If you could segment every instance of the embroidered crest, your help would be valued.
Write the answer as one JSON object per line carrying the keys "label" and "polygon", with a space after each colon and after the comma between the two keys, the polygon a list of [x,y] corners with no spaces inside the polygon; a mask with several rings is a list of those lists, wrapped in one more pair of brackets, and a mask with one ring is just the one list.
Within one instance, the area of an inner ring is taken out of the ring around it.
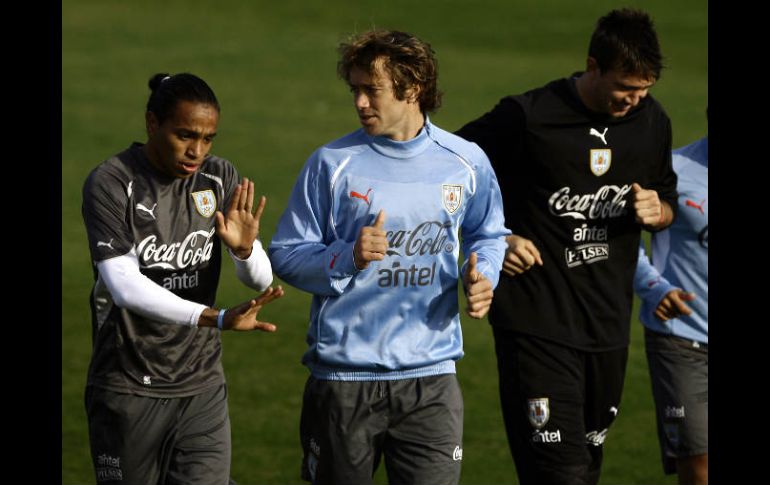
{"label": "embroidered crest", "polygon": [[528,399],[528,418],[530,422],[535,429],[540,430],[548,421],[550,416],[549,403],[549,399],[547,398]]}
{"label": "embroidered crest", "polygon": [[596,176],[600,176],[604,174],[609,170],[611,163],[611,149],[590,149],[590,166],[591,170]]}
{"label": "embroidered crest", "polygon": [[462,185],[448,184],[442,184],[442,198],[445,209],[451,214],[455,213],[461,205],[462,201]]}
{"label": "embroidered crest", "polygon": [[217,206],[217,202],[212,190],[208,189],[200,192],[194,192],[191,194],[194,200],[197,212],[204,217],[209,218],[215,213]]}

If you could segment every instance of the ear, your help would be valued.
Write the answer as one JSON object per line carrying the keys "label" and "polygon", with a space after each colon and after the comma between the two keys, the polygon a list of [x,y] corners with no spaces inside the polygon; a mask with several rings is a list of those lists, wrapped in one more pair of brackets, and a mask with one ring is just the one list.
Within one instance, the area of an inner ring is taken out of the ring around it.
{"label": "ear", "polygon": [[410,103],[414,103],[419,104],[419,99],[421,91],[421,86],[417,85],[413,85],[406,91],[405,96],[406,100]]}
{"label": "ear", "polygon": [[594,58],[590,56],[589,56],[586,61],[586,71],[587,73],[596,74],[600,74],[598,61]]}
{"label": "ear", "polygon": [[147,111],[145,115],[146,129],[148,137],[152,137],[159,127],[159,123],[157,118],[155,114],[151,111]]}

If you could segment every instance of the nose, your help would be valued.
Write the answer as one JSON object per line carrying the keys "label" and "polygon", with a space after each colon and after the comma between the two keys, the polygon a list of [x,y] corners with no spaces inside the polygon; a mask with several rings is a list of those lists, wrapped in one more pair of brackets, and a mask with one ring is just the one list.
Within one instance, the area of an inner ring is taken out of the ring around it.
{"label": "nose", "polygon": [[368,108],[370,103],[367,95],[363,91],[354,92],[354,102],[355,106],[358,110],[362,110]]}
{"label": "nose", "polygon": [[640,101],[646,97],[648,93],[648,89],[643,89],[637,90],[631,92],[625,101],[633,107],[637,105]]}
{"label": "nose", "polygon": [[203,144],[202,140],[196,140],[188,144],[187,148],[186,153],[189,158],[196,159],[200,158],[203,153],[204,147],[203,149]]}

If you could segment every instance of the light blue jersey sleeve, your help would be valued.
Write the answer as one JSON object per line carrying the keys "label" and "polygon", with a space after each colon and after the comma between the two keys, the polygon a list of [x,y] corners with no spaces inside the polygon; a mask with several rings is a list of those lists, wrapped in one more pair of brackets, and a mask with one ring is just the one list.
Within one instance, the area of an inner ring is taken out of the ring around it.
{"label": "light blue jersey sleeve", "polygon": [[291,285],[313,294],[324,296],[335,296],[343,293],[356,271],[353,260],[353,250],[354,242],[337,238],[334,233],[330,234],[330,226],[327,217],[331,213],[329,187],[329,170],[322,166],[319,151],[316,151],[305,164],[294,186],[288,205],[281,218],[268,250],[274,272],[281,278]]}
{"label": "light blue jersey sleeve", "polygon": [[644,242],[640,241],[637,266],[634,279],[634,289],[638,296],[653,308],[657,308],[667,293],[676,288],[667,281],[650,262],[645,249]]}
{"label": "light blue jersey sleeve", "polygon": [[476,191],[466,214],[462,227],[462,247],[465,260],[461,269],[461,275],[465,275],[465,270],[471,253],[476,252],[478,257],[477,270],[492,282],[493,288],[497,286],[507,246],[503,237],[511,232],[504,228],[504,217],[501,193],[489,160],[483,152],[479,149],[478,162],[476,169]]}

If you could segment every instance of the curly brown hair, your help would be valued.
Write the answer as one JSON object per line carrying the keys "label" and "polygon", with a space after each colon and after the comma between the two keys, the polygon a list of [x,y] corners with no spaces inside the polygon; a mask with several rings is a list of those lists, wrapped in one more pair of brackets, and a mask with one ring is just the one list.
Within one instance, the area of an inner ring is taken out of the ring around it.
{"label": "curly brown hair", "polygon": [[391,77],[394,87],[394,94],[397,100],[403,100],[407,91],[417,87],[420,108],[423,113],[433,112],[440,107],[443,93],[437,89],[438,63],[434,56],[434,51],[429,44],[406,32],[386,30],[372,30],[351,38],[348,42],[341,43],[338,49],[340,56],[337,66],[338,75],[349,84],[351,69],[356,67],[370,74],[374,73],[378,62],[383,62],[384,69]]}

